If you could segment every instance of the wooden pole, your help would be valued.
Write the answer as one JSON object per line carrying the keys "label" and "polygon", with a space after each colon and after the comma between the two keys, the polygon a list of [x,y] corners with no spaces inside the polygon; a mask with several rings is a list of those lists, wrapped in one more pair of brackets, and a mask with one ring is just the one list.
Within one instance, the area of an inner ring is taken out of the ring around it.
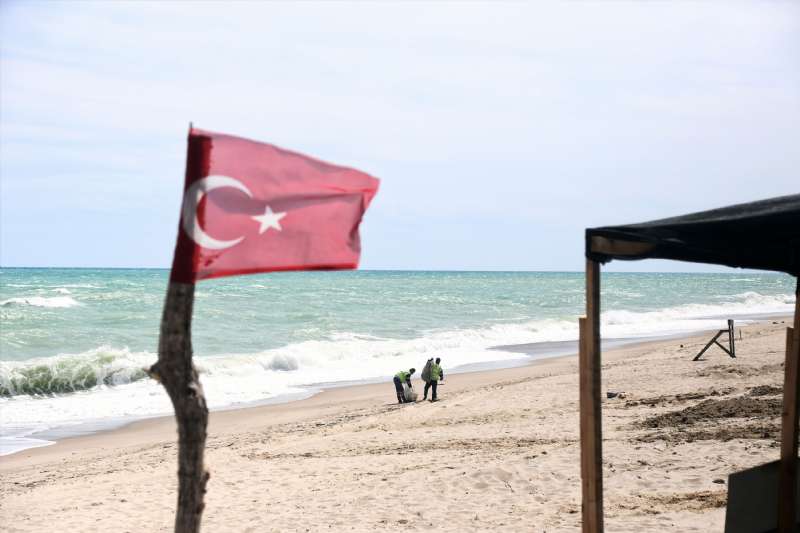
{"label": "wooden pole", "polygon": [[800,406],[800,394],[798,390],[800,383],[800,278],[797,279],[796,302],[793,328],[787,328],[786,350],[782,419],[781,455],[779,482],[778,521],[778,532],[783,533],[796,532],[796,510],[798,435],[798,410]]}
{"label": "wooden pole", "polygon": [[178,501],[175,522],[175,533],[195,533],[199,531],[209,473],[204,468],[204,452],[208,414],[202,387],[192,360],[191,325],[194,294],[194,284],[170,281],[163,311],[158,350],[158,360],[149,370],[151,377],[160,381],[167,391],[174,407],[179,437],[178,475],[179,481]]}
{"label": "wooden pole", "polygon": [[600,271],[598,262],[587,260],[586,273],[586,291],[587,317],[580,317],[579,324],[580,420],[582,495],[582,532],[587,533],[603,533],[602,446],[601,379],[600,324]]}

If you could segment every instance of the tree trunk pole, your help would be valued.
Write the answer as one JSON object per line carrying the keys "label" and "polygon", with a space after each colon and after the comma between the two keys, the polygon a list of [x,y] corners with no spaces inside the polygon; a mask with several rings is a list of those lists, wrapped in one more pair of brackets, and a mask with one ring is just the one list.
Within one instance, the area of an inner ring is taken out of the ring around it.
{"label": "tree trunk pole", "polygon": [[208,410],[197,372],[192,362],[191,326],[195,284],[170,281],[163,311],[158,350],[158,361],[150,368],[149,375],[162,383],[170,397],[174,408],[179,437],[178,471],[179,487],[175,524],[175,533],[195,533],[199,531],[204,504],[204,497],[209,474],[204,468],[204,450],[207,432]]}

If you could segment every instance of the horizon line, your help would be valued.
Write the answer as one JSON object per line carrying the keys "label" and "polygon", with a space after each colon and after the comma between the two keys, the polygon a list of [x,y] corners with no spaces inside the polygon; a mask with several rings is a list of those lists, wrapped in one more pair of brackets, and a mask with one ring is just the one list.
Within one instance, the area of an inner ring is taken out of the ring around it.
{"label": "horizon line", "polygon": [[[491,270],[479,269],[419,269],[397,268],[360,268],[356,269],[329,269],[306,270],[306,272],[429,272],[454,273],[584,273],[584,270],[542,270],[524,269],[518,270],[496,269]],[[171,267],[143,267],[125,266],[121,267],[101,266],[6,266],[0,265],[0,270],[7,269],[33,270],[37,269],[68,270],[140,270],[169,271]],[[742,270],[729,272],[699,271],[671,270],[641,271],[611,271],[605,270],[605,274],[700,274],[707,275],[766,274],[780,275],[785,273],[765,270],[751,271]],[[276,271],[266,271],[247,275],[281,273]]]}

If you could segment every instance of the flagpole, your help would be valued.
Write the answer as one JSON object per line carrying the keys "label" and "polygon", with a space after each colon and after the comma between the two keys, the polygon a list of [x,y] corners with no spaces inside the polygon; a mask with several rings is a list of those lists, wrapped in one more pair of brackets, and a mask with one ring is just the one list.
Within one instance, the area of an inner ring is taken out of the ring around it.
{"label": "flagpole", "polygon": [[150,368],[150,375],[161,382],[167,391],[174,407],[179,437],[178,469],[179,487],[175,524],[175,533],[195,533],[199,531],[209,473],[204,469],[204,450],[207,432],[208,411],[202,387],[192,360],[191,323],[195,287],[193,283],[182,283],[170,281],[163,311],[158,349],[159,361]]}
{"label": "flagpole", "polygon": [[[176,249],[162,315],[158,348],[158,360],[149,370],[149,374],[164,386],[173,404],[179,437],[178,458],[178,473],[179,485],[175,524],[175,533],[199,533],[207,482],[210,476],[204,467],[204,451],[207,434],[208,411],[201,383],[192,360],[191,326],[195,287],[194,283],[175,279],[176,275],[185,261],[190,260],[186,251],[182,249],[179,237]],[[192,139],[190,125],[187,161],[187,177],[208,164],[207,150],[197,149]]]}

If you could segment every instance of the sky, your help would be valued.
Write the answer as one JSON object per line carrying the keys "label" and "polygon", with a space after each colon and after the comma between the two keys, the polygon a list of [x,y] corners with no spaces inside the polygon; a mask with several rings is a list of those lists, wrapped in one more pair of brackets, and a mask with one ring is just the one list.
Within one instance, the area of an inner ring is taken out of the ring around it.
{"label": "sky", "polygon": [[[178,225],[188,125],[253,138],[367,172],[381,179],[381,189],[362,224],[362,269],[521,270],[582,270],[585,227],[644,221],[800,191],[800,5],[796,3],[632,3],[414,3],[14,2],[0,2],[0,266],[169,267]],[[716,271],[721,268],[663,261],[611,262],[610,270]]]}

